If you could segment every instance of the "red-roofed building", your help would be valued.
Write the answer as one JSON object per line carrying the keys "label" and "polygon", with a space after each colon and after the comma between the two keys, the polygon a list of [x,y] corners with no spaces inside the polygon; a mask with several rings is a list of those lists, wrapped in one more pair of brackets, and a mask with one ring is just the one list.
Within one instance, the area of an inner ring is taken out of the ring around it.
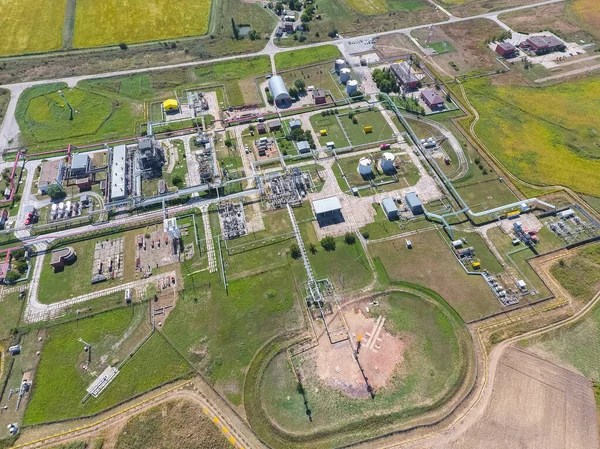
{"label": "red-roofed building", "polygon": [[444,99],[433,89],[426,89],[421,92],[421,98],[425,103],[431,110],[438,110],[444,108]]}
{"label": "red-roofed building", "polygon": [[504,58],[509,59],[515,56],[516,56],[516,54],[517,50],[515,46],[508,42],[500,42],[496,47],[495,52]]}

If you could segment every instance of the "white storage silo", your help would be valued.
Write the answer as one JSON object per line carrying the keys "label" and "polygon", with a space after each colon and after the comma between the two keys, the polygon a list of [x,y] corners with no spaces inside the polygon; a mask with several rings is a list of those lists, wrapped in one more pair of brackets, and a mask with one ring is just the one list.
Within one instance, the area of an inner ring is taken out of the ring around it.
{"label": "white storage silo", "polygon": [[380,160],[380,167],[383,172],[387,174],[387,173],[391,173],[395,171],[394,162],[395,158],[394,154],[387,152],[382,154],[382,156]]}
{"label": "white storage silo", "polygon": [[346,68],[346,64],[344,60],[345,59],[339,58],[337,59],[336,59],[334,68],[336,73],[339,74],[340,72],[343,68]]}
{"label": "white storage silo", "polygon": [[358,82],[355,80],[349,80],[346,85],[346,91],[349,95],[350,94],[354,92],[358,89]]}
{"label": "white storage silo", "polygon": [[371,159],[367,157],[364,157],[359,160],[358,169],[360,175],[363,176],[370,176],[372,173],[372,163]]}
{"label": "white storage silo", "polygon": [[351,79],[351,70],[347,68],[342,68],[340,71],[340,82],[345,84],[346,83]]}

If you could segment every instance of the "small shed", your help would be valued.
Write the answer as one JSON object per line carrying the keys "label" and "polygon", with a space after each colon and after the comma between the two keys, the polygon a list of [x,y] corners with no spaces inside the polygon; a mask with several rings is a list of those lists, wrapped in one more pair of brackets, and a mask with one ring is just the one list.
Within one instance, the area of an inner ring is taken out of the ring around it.
{"label": "small shed", "polygon": [[301,128],[302,125],[300,120],[298,119],[291,119],[289,123],[290,129],[292,130],[296,129]]}
{"label": "small shed", "polygon": [[399,217],[399,211],[393,199],[388,197],[389,198],[384,198],[381,202],[381,206],[387,217],[390,221],[397,220]]}
{"label": "small shed", "polygon": [[266,134],[266,127],[264,123],[258,123],[257,128],[257,130],[259,134]]}
{"label": "small shed", "polygon": [[166,113],[171,112],[178,111],[179,109],[179,105],[177,100],[175,99],[168,99],[163,102],[163,108]]}
{"label": "small shed", "polygon": [[303,154],[311,152],[310,151],[310,146],[308,142],[309,141],[301,141],[297,143],[297,148],[299,153]]}
{"label": "small shed", "polygon": [[326,95],[324,90],[317,88],[312,91],[312,95],[314,100],[315,105],[324,104],[328,101],[327,100]]}
{"label": "small shed", "polygon": [[281,121],[279,120],[274,120],[270,122],[268,122],[269,130],[272,132],[281,130]]}
{"label": "small shed", "polygon": [[405,196],[405,200],[406,204],[413,214],[414,215],[424,214],[423,206],[421,200],[417,196],[415,192],[408,192]]}

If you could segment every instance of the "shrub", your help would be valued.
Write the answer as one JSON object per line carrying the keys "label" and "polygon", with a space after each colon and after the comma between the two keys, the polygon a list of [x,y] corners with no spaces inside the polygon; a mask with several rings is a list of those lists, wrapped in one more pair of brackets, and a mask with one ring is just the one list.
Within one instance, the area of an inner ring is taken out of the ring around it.
{"label": "shrub", "polygon": [[311,242],[308,247],[308,251],[313,255],[317,253],[317,249],[315,245]]}
{"label": "shrub", "polygon": [[122,42],[118,44],[120,45],[119,46],[121,50],[126,50],[128,49],[128,45],[126,43]]}
{"label": "shrub", "polygon": [[320,242],[321,246],[327,251],[334,251],[336,248],[336,243],[334,238],[330,236],[328,236],[323,238]]}
{"label": "shrub", "polygon": [[295,243],[291,245],[290,250],[290,254],[293,259],[298,259],[301,257],[301,253],[300,249],[296,243]]}
{"label": "shrub", "polygon": [[356,238],[355,234],[351,232],[347,232],[344,236],[344,242],[349,245],[352,245],[356,243]]}
{"label": "shrub", "polygon": [[368,239],[370,235],[369,231],[368,230],[365,230],[361,231],[361,234],[364,239]]}
{"label": "shrub", "polygon": [[183,187],[184,182],[182,177],[180,176],[182,175],[175,175],[174,177],[173,175],[172,181],[173,185],[174,185],[179,188]]}
{"label": "shrub", "polygon": [[6,274],[5,279],[8,282],[14,282],[21,278],[21,274],[16,270],[11,270]]}

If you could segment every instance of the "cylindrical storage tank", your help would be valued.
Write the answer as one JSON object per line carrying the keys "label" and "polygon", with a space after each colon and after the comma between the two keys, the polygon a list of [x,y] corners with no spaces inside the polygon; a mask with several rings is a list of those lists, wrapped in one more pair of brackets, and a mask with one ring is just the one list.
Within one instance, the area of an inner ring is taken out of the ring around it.
{"label": "cylindrical storage tank", "polygon": [[51,209],[52,212],[56,212],[57,208],[58,208],[57,204],[53,203],[55,204],[52,204]]}
{"label": "cylindrical storage tank", "polygon": [[346,85],[346,91],[349,95],[350,94],[354,92],[358,89],[358,82],[355,80],[349,80]]}
{"label": "cylindrical storage tank", "polygon": [[372,162],[370,158],[364,157],[359,160],[358,169],[360,175],[364,176],[368,176],[372,174]]}
{"label": "cylindrical storage tank", "polygon": [[62,202],[60,202],[58,206],[58,208],[61,212],[64,208],[64,203]]}
{"label": "cylindrical storage tank", "polygon": [[382,154],[382,156],[380,160],[380,166],[381,170],[385,173],[389,173],[394,171],[394,164],[395,156],[391,153],[387,152]]}
{"label": "cylindrical storage tank", "polygon": [[335,60],[335,72],[339,74],[341,70],[342,69],[346,67],[346,64],[344,60],[345,59],[339,58]]}
{"label": "cylindrical storage tank", "polygon": [[346,68],[344,68],[340,70],[340,82],[343,83],[347,83],[351,78],[351,73],[350,69]]}

